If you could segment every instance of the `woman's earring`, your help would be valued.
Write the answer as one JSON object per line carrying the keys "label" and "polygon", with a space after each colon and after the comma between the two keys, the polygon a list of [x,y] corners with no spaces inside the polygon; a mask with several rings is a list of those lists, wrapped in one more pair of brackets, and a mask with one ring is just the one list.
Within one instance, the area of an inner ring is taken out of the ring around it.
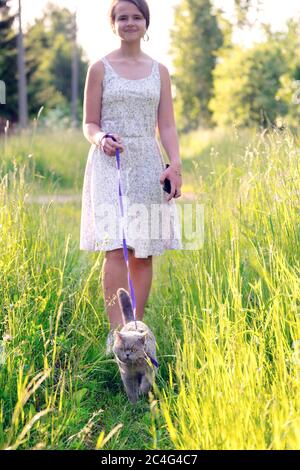
{"label": "woman's earring", "polygon": [[145,35],[144,34],[143,40],[146,42],[150,41],[149,40],[149,35],[146,33],[148,32],[144,33],[147,35],[147,39],[146,40],[144,39]]}

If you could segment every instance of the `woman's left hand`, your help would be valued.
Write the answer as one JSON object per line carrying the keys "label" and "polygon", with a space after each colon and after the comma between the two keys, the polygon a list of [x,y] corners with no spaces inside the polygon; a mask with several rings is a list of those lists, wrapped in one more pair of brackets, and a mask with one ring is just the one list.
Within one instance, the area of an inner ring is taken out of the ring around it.
{"label": "woman's left hand", "polygon": [[181,169],[177,167],[171,165],[168,168],[164,170],[160,177],[160,182],[162,185],[167,177],[170,181],[171,187],[171,192],[167,197],[167,201],[170,201],[173,197],[178,199],[181,195],[182,178],[181,173]]}

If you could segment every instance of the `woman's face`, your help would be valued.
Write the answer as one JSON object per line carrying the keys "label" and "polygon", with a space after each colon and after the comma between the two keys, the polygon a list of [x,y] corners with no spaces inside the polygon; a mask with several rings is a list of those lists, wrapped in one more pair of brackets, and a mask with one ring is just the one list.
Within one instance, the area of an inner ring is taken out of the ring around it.
{"label": "woman's face", "polygon": [[133,41],[140,40],[144,35],[146,31],[146,21],[143,15],[137,7],[133,4],[129,2],[125,1],[120,1],[115,8],[115,33],[123,40],[132,42]]}

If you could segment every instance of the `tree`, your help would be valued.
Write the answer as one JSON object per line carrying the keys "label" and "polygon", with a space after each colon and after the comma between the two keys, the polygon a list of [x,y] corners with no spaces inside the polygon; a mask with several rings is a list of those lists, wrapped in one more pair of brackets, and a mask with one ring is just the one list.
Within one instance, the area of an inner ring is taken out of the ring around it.
{"label": "tree", "polygon": [[52,73],[50,70],[50,64],[55,53],[53,44],[51,49],[49,46],[50,42],[49,33],[45,28],[44,19],[36,19],[34,24],[27,30],[25,37],[27,76],[28,84],[29,115],[36,115],[42,106],[50,108],[64,103],[64,99],[56,89],[53,82]]}
{"label": "tree", "polygon": [[78,58],[77,35],[77,9],[74,14],[73,21],[73,26],[72,49],[72,77],[71,82],[72,96],[71,101],[72,119],[72,123],[73,127],[77,127],[78,121],[77,117],[78,97],[78,83],[79,65]]}
{"label": "tree", "polygon": [[267,41],[267,42],[255,45],[249,50],[236,46],[227,54],[225,53],[214,70],[214,96],[210,101],[209,106],[213,114],[213,121],[220,126],[225,126],[235,124],[242,127],[257,125],[264,127],[275,123],[277,116],[286,114],[287,108],[283,101],[276,98],[280,85],[281,76],[287,71],[287,64],[280,43]]}
{"label": "tree", "polygon": [[283,33],[281,32],[274,33],[269,30],[267,33],[267,41],[274,43],[280,43],[281,50],[286,62],[287,66],[286,72],[280,76],[280,87],[276,95],[276,100],[284,103],[287,110],[287,112],[283,120],[288,125],[295,128],[299,128],[300,114],[300,24],[299,19],[290,19],[287,23],[287,31]]}
{"label": "tree", "polygon": [[14,20],[15,22],[16,15],[11,14],[10,7],[11,9],[11,0],[0,0],[0,80],[4,81],[6,88],[6,104],[0,106],[0,116],[4,120],[17,121],[18,117],[18,91],[17,82],[12,78],[16,76],[17,57],[17,36],[13,28]]}
{"label": "tree", "polygon": [[21,0],[18,0],[18,17],[19,27],[17,43],[18,45],[18,107],[19,123],[22,128],[26,128],[28,120],[28,113],[27,90],[27,85],[25,63],[25,54],[23,42],[22,16],[22,5]]}
{"label": "tree", "polygon": [[253,26],[253,22],[251,22],[248,16],[250,9],[256,9],[257,13],[260,10],[262,2],[262,0],[234,0],[235,9],[237,17],[237,26],[240,27],[249,26]]}
{"label": "tree", "polygon": [[[57,108],[63,109],[65,114],[71,118],[72,86],[72,67],[74,40],[74,14],[66,8],[60,8],[53,4],[48,4],[42,17],[36,20],[34,24],[27,29],[26,40],[27,61],[31,64],[32,70],[29,83],[30,109],[32,113],[37,113],[41,106],[45,106],[45,115],[50,109]],[[78,64],[78,76],[79,100],[77,100],[77,112],[81,111],[81,103],[83,99],[84,85],[86,73],[88,65],[83,49],[77,45],[76,50],[76,60]]]}
{"label": "tree", "polygon": [[218,24],[216,16],[212,11],[211,0],[184,0],[175,7],[175,23],[171,33],[171,55],[173,56],[174,72],[173,82],[176,90],[175,103],[175,110],[178,121],[178,126],[181,131],[187,131],[196,128],[200,125],[207,127],[211,125],[211,113],[208,108],[208,104],[211,98],[213,86],[212,81],[212,72],[216,64],[216,52],[223,43],[223,36]]}

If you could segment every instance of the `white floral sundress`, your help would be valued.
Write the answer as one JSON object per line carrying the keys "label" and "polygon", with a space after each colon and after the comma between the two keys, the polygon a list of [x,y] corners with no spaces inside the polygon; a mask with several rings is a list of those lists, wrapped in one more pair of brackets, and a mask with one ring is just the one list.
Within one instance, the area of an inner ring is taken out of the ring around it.
{"label": "white floral sundress", "polygon": [[116,157],[107,156],[100,148],[93,144],[88,155],[83,182],[80,239],[80,250],[93,251],[109,251],[123,247],[123,227],[125,232],[127,248],[134,250],[135,258],[146,258],[151,255],[162,255],[165,250],[182,249],[180,222],[175,199],[167,200],[167,194],[162,188],[159,178],[166,167],[156,138],[157,116],[161,87],[158,61],[153,60],[151,75],[142,79],[126,79],[116,72],[104,56],[102,60],[105,69],[102,92],[101,131],[115,133],[121,137],[124,145],[124,152],[120,153],[120,171],[123,196],[124,218],[121,218],[119,204],[118,176]]}

